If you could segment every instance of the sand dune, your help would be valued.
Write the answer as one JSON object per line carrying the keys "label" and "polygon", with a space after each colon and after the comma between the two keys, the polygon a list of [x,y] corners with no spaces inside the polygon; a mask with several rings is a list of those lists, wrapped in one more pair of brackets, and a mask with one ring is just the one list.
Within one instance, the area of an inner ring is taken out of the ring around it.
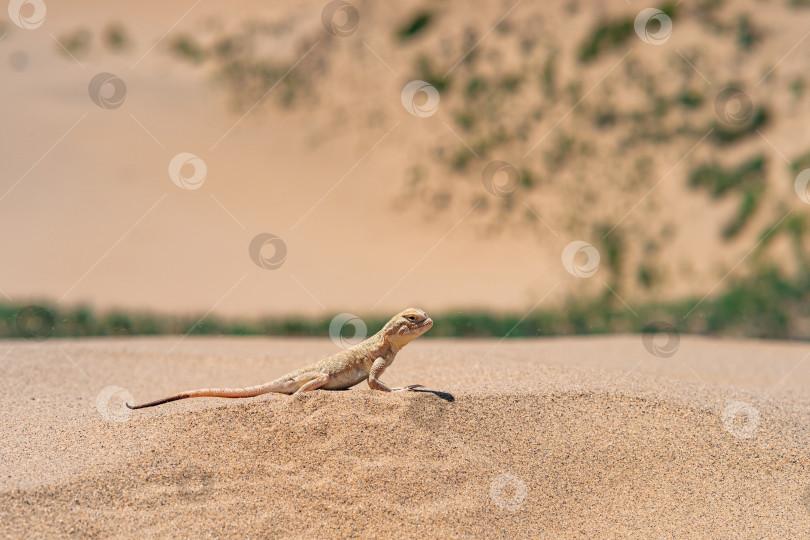
{"label": "sand dune", "polygon": [[[196,399],[130,414],[120,412],[116,398],[97,405],[101,388],[118,383],[140,400],[202,383],[245,384],[262,380],[335,348],[331,342],[314,340],[188,339],[156,364],[176,339],[56,341],[36,345],[3,343],[2,470],[0,504],[4,535],[183,536],[480,536],[795,537],[810,533],[806,409],[806,367],[798,366],[788,381],[770,390],[796,363],[799,345],[723,342],[725,349],[746,348],[749,356],[696,363],[687,378],[705,378],[726,362],[725,382],[702,383],[679,379],[678,372],[660,375],[664,367],[710,355],[716,341],[685,338],[677,355],[665,361],[649,357],[636,335],[627,337],[506,342],[425,341],[408,346],[385,377],[393,384],[423,382],[429,391],[391,395],[376,394],[363,385],[346,392],[319,392],[297,397],[271,395],[249,400]],[[591,349],[602,349],[601,368],[586,366]],[[786,365],[762,362],[770,353],[780,356]]]}
{"label": "sand dune", "polygon": [[[341,39],[331,36],[321,23],[325,0],[223,3],[207,2],[173,7],[151,0],[115,7],[97,0],[74,0],[69,6],[49,5],[46,25],[31,31],[1,21],[0,96],[8,129],[1,133],[0,226],[20,233],[0,236],[0,288],[16,301],[90,303],[98,307],[203,313],[215,306],[217,314],[233,316],[350,311],[391,313],[410,303],[435,311],[475,307],[524,313],[559,283],[542,307],[561,307],[569,295],[598,298],[607,282],[630,306],[706,295],[733,269],[733,279],[758,269],[746,255],[791,208],[790,226],[805,207],[794,191],[795,174],[784,161],[802,167],[810,146],[806,128],[810,107],[805,79],[810,12],[798,2],[775,3],[764,14],[759,1],[679,3],[671,39],[656,47],[632,33],[588,63],[580,60],[581,48],[606,22],[633,21],[642,6],[623,2],[479,2],[470,10],[469,2],[356,4],[361,22],[355,34]],[[717,98],[728,85],[739,85],[756,107],[767,109],[768,125],[730,144],[703,137],[720,119]],[[730,188],[721,199],[688,183],[699,166],[715,163],[731,171],[763,155],[762,197]],[[195,63],[179,58],[172,46],[185,35],[202,45],[242,41],[248,29],[264,29],[241,64]],[[483,170],[493,160],[505,160],[534,179],[507,200],[490,194],[482,183]],[[561,252],[572,241],[587,241],[602,252],[602,264],[594,280],[574,280],[561,263]],[[402,106],[402,91],[412,80],[443,80],[439,109],[430,117],[415,117]],[[784,228],[757,250],[764,261],[789,273],[800,272],[808,246],[797,249]],[[167,175],[172,158],[189,151],[206,162],[208,176],[198,191],[181,190]],[[251,241],[262,232],[280,236],[289,250],[284,265],[270,272],[255,265],[247,252]],[[126,83],[127,95],[119,109],[101,109],[88,95],[90,80],[99,73],[114,73]],[[103,44],[105,27],[118,22],[131,38],[130,47],[116,52]],[[402,42],[396,34],[421,11],[432,13],[432,22],[415,38]],[[263,81],[223,78],[221,70],[247,63],[266,75]],[[609,265],[603,227],[613,228],[621,265]],[[743,208],[750,208],[738,237],[725,239],[723,230]],[[68,45],[86,31],[90,44],[72,59],[56,41]],[[754,43],[748,50],[738,45],[746,23]]]}

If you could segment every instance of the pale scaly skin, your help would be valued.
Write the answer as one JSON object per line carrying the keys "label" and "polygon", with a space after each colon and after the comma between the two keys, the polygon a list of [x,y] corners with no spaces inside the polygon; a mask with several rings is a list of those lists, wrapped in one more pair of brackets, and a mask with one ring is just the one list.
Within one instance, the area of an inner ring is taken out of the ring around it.
{"label": "pale scaly skin", "polygon": [[340,390],[347,389],[366,379],[371,389],[387,392],[412,390],[423,385],[417,384],[399,388],[391,388],[380,380],[381,375],[394,360],[397,353],[411,341],[428,331],[433,325],[432,319],[421,309],[409,308],[392,318],[379,332],[360,343],[315,363],[289,373],[274,381],[257,386],[239,389],[225,389],[211,388],[184,392],[151,402],[135,406],[127,405],[130,409],[140,409],[186,398],[199,397],[245,398],[271,393],[295,394],[319,389],[330,390]]}

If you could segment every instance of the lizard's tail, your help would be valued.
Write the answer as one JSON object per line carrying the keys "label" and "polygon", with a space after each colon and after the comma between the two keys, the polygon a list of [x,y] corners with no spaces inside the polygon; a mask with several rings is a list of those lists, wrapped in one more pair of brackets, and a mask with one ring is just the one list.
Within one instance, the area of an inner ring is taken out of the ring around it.
{"label": "lizard's tail", "polygon": [[174,401],[188,398],[205,397],[242,398],[252,397],[275,391],[278,391],[276,381],[270,383],[258,386],[240,389],[220,389],[214,388],[189,391],[183,392],[157,400],[142,404],[136,405],[131,405],[127,402],[126,406],[131,409],[138,409],[151,407]]}

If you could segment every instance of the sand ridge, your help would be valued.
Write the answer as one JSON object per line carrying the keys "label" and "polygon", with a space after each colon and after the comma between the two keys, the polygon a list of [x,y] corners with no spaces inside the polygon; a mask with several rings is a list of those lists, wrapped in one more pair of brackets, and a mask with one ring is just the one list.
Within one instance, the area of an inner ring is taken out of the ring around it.
{"label": "sand ridge", "polygon": [[[32,396],[24,384],[5,398],[1,420],[4,434],[0,505],[3,535],[158,536],[226,536],[362,537],[467,536],[564,537],[572,536],[701,537],[793,536],[810,533],[809,462],[804,443],[808,429],[801,401],[754,387],[743,388],[678,380],[648,373],[645,365],[631,373],[618,369],[638,346],[637,336],[564,340],[570,359],[549,357],[556,340],[504,342],[476,369],[473,358],[483,358],[493,342],[428,340],[410,345],[387,374],[394,385],[406,380],[426,384],[428,392],[377,394],[363,385],[344,392],[319,392],[295,397],[270,395],[248,400],[195,399],[137,412],[122,422],[106,420],[84,392],[108,377],[130,383],[131,392],[156,394],[204,379],[246,380],[263,371],[284,370],[299,359],[286,353],[315,354],[334,345],[318,340],[191,339],[168,358],[170,381],[159,368],[138,384],[121,374],[144,371],[144,351],[165,347],[168,339],[94,340],[41,344],[21,355],[16,376],[48,373],[38,367],[53,365],[51,387],[76,384],[78,395]],[[103,350],[114,355],[94,373],[86,364],[87,379],[72,365],[62,374],[55,363],[59,347],[78,359],[78,351]],[[731,403],[746,403],[759,415],[754,428],[744,416],[726,424],[723,411]],[[608,352],[600,369],[575,364],[580,353],[594,346]],[[714,340],[685,341],[684,348],[711,350]],[[230,350],[227,359],[200,352]],[[714,368],[698,364],[696,374],[702,376]],[[772,349],[794,350],[791,344],[773,344]],[[274,351],[265,358],[254,356],[260,350]],[[796,368],[798,384],[804,371]]]}

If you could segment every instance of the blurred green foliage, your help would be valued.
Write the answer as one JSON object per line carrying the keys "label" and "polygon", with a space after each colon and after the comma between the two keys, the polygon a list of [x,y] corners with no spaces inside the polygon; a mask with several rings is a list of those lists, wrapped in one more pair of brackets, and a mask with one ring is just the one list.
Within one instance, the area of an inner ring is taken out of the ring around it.
{"label": "blurred green foliage", "polygon": [[692,171],[689,181],[690,185],[695,188],[706,188],[714,198],[720,197],[730,190],[738,189],[745,186],[762,183],[765,179],[766,158],[762,155],[758,155],[735,167],[725,168],[715,163],[701,165]]}
{"label": "blurred green foliage", "polygon": [[737,235],[755,212],[761,203],[766,184],[766,171],[767,159],[762,155],[758,155],[735,167],[725,168],[715,163],[701,165],[692,171],[689,180],[690,185],[694,188],[705,188],[713,198],[719,198],[730,192],[739,192],[741,197],[737,213],[728,224],[723,227],[722,234],[724,238],[729,239]]}
{"label": "blurred green foliage", "polygon": [[405,41],[411,39],[427,28],[430,24],[433,16],[431,12],[423,11],[418,13],[397,32],[397,36],[400,41]]}
{"label": "blurred green foliage", "polygon": [[[601,21],[591,32],[580,48],[580,61],[587,62],[594,60],[603,52],[620,47],[635,33],[633,15],[623,18]],[[671,19],[675,18],[677,3],[666,3],[658,8]]]}
{"label": "blurred green foliage", "polygon": [[770,116],[767,110],[763,107],[755,107],[747,121],[738,125],[716,120],[712,123],[714,141],[722,145],[733,143],[744,137],[753,134],[768,123]]}
{"label": "blurred green foliage", "polygon": [[[777,268],[766,267],[752,275],[731,280],[725,291],[706,301],[695,298],[666,303],[632,306],[638,316],[616,301],[610,291],[592,300],[571,299],[559,310],[537,310],[527,315],[476,310],[447,312],[434,314],[435,327],[425,336],[432,338],[518,338],[578,334],[604,334],[618,332],[640,332],[652,321],[666,321],[680,332],[757,338],[810,339],[810,276],[804,272],[797,278],[790,278]],[[176,335],[259,335],[297,337],[328,337],[332,316],[320,318],[294,316],[257,318],[252,320],[184,317],[117,311],[99,314],[85,306],[68,309],[45,303],[40,305],[52,313],[55,323],[53,337],[122,336],[169,334]],[[23,305],[0,304],[0,338],[21,338],[15,320]],[[374,315],[363,318],[370,335],[383,326],[389,317]],[[353,327],[348,327],[349,335],[353,335]]]}
{"label": "blurred green foliage", "polygon": [[420,55],[416,61],[416,68],[419,78],[432,86],[441,93],[448,87],[450,80],[442,75],[433,65],[433,63],[430,57],[426,55]]}
{"label": "blurred green foliage", "polygon": [[85,56],[90,50],[92,42],[92,34],[87,28],[79,28],[67,34],[62,35],[58,38],[58,42],[61,46],[66,54],[77,58]]}
{"label": "blurred green foliage", "polygon": [[170,50],[179,57],[196,64],[200,63],[207,58],[207,54],[203,47],[192,37],[188,35],[180,35],[173,39],[169,45]]}
{"label": "blurred green foliage", "polygon": [[621,19],[601,22],[592,32],[589,37],[581,47],[580,52],[580,60],[584,62],[594,60],[601,53],[606,50],[619,47],[634,34],[634,22],[633,18],[629,17]]}
{"label": "blurred green foliage", "polygon": [[103,32],[103,41],[107,48],[115,52],[124,52],[131,48],[132,45],[130,36],[123,24],[116,22],[108,25]]}
{"label": "blurred green foliage", "polygon": [[691,89],[687,89],[682,92],[678,98],[678,102],[684,106],[688,108],[697,108],[701,106],[703,102],[703,95],[696,91]]}
{"label": "blurred green foliage", "polygon": [[791,161],[790,168],[791,172],[795,175],[804,170],[810,167],[810,151],[809,151],[795,158]]}
{"label": "blurred green foliage", "polygon": [[738,18],[737,25],[737,43],[740,49],[744,51],[748,51],[761,40],[762,36],[760,31],[754,27],[747,15],[743,15]]}

